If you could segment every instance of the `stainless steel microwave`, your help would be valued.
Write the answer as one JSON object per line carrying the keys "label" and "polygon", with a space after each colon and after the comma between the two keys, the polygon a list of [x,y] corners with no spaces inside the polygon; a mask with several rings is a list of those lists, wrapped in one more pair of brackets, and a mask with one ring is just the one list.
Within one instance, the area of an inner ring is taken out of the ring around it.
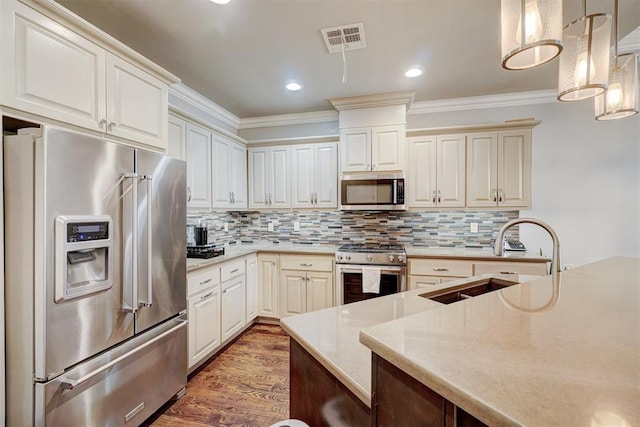
{"label": "stainless steel microwave", "polygon": [[345,210],[405,210],[405,174],[392,174],[360,175],[354,174],[352,175],[342,175],[340,182],[340,209]]}

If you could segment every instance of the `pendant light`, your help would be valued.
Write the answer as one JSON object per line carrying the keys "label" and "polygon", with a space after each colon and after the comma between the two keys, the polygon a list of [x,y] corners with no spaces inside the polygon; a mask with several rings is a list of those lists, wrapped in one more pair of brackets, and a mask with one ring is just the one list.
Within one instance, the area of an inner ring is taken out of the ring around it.
{"label": "pendant light", "polygon": [[560,57],[558,92],[558,99],[562,101],[573,101],[585,99],[604,93],[607,88],[609,67],[611,15],[604,13],[586,15],[586,0],[583,0],[583,17],[565,26],[563,30],[563,42],[564,48],[563,53]]}
{"label": "pendant light", "polygon": [[609,71],[609,81],[608,90],[603,94],[596,97],[595,102],[595,116],[596,120],[612,120],[631,116],[638,113],[639,109],[638,94],[638,54],[630,53],[618,55],[618,47],[617,43],[618,39],[617,29],[618,19],[618,0],[615,0],[613,29],[614,39],[614,55]]}
{"label": "pendant light", "polygon": [[501,0],[502,56],[502,67],[509,70],[519,70],[531,68],[549,61],[559,55],[563,48],[561,40],[562,32],[562,0]]}

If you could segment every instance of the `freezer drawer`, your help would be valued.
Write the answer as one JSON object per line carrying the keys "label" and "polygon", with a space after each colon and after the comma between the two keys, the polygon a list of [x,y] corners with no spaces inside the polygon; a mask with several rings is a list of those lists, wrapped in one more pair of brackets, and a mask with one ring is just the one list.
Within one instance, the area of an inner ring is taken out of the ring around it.
{"label": "freezer drawer", "polygon": [[94,359],[73,369],[61,376],[46,383],[36,383],[36,426],[105,426],[126,425],[137,426],[152,414],[186,385],[187,347],[187,321],[180,319],[173,319]]}

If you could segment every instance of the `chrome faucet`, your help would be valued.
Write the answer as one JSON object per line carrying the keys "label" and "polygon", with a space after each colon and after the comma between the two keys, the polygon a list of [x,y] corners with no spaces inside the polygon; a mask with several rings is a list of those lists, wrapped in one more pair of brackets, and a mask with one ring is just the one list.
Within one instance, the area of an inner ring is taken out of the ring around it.
{"label": "chrome faucet", "polygon": [[494,254],[497,256],[502,256],[504,252],[503,241],[506,231],[513,226],[518,224],[527,223],[538,225],[547,231],[551,237],[553,242],[553,251],[551,265],[551,271],[557,273],[561,272],[560,261],[560,247],[558,235],[552,227],[546,223],[535,218],[517,218],[506,223],[499,231],[495,241],[494,250]]}

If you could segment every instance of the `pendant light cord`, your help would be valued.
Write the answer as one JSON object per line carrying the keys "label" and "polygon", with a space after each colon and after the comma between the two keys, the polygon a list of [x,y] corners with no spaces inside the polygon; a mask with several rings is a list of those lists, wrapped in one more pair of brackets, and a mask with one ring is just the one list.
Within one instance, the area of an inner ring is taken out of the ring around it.
{"label": "pendant light cord", "polygon": [[617,29],[618,23],[618,0],[614,0],[614,20],[613,25],[614,47],[614,59],[617,66],[618,50],[618,27]]}
{"label": "pendant light cord", "polygon": [[341,42],[342,50],[343,68],[343,72],[342,83],[346,85],[347,79],[347,66],[345,50],[345,44],[346,42],[344,36],[344,31],[342,34],[342,44]]}

